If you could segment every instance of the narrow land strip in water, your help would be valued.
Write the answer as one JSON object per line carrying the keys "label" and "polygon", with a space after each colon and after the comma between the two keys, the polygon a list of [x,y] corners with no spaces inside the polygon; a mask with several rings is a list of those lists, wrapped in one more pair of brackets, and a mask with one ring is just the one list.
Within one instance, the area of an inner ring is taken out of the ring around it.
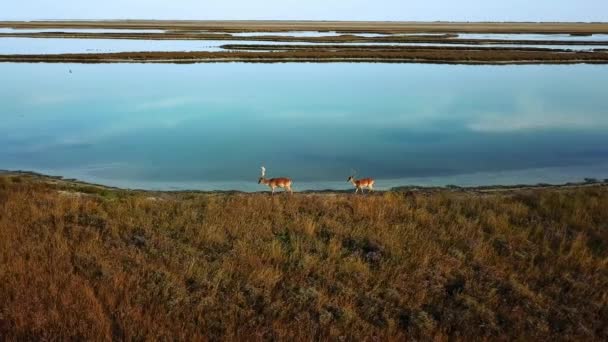
{"label": "narrow land strip in water", "polygon": [[58,20],[54,21],[0,21],[0,27],[25,28],[103,28],[185,30],[203,30],[223,32],[273,32],[296,31],[332,31],[356,33],[363,32],[374,33],[506,33],[555,34],[608,34],[608,23],[601,23],[507,22],[494,23],[486,22],[383,22],[367,21],[296,21],[262,20],[253,21],[241,20],[209,20],[205,21],[185,20],[109,20],[105,21],[95,20]]}
{"label": "narrow land strip in water", "polygon": [[604,64],[608,63],[608,51],[571,51],[567,52],[557,51],[523,51],[519,49],[434,49],[430,47],[412,47],[408,49],[399,50],[343,49],[316,49],[262,52],[239,51],[235,52],[147,52],[64,54],[0,55],[0,62],[100,63],[125,62],[150,63],[148,62],[180,63],[225,62],[233,61],[270,63],[275,62],[297,61],[306,62],[404,62],[427,63],[480,64],[518,64],[522,63],[549,64],[574,64],[583,63]]}

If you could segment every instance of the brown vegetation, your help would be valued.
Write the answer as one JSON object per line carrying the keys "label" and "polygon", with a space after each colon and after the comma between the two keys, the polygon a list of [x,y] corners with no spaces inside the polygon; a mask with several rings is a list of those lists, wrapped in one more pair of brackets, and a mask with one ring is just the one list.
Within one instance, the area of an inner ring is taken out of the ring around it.
{"label": "brown vegetation", "polygon": [[[574,51],[516,48],[512,49],[504,48],[431,47],[417,46],[396,49],[391,47],[383,49],[377,48],[343,47],[337,48],[313,46],[308,46],[304,49],[290,48],[286,51],[259,52],[255,51],[213,52],[134,52],[112,53],[20,55],[0,55],[0,62],[53,62],[62,63],[66,62],[79,63],[143,62],[187,63],[237,61],[244,62],[288,62],[292,61],[307,62],[403,62],[448,63],[475,64],[572,63],[608,63],[608,51]],[[246,48],[246,45],[241,45],[240,48]],[[257,47],[252,45],[252,50]]]}
{"label": "brown vegetation", "polygon": [[297,30],[312,31],[336,31],[346,33],[368,32],[383,33],[508,33],[548,33],[583,34],[608,33],[608,23],[562,23],[548,22],[542,23],[520,22],[392,22],[358,21],[269,21],[265,20],[253,21],[195,21],[181,20],[177,21],[165,20],[114,20],[106,21],[0,21],[0,27],[27,28],[117,28],[140,29],[193,30],[207,30],[219,32],[277,32]]}
{"label": "brown vegetation", "polygon": [[0,339],[185,340],[228,339],[267,340],[356,339],[446,339],[607,340],[608,330],[608,188],[599,184],[577,189],[536,189],[483,194],[444,190],[428,193],[385,192],[376,195],[304,194],[272,196],[265,194],[214,194],[133,192],[21,175],[0,175]]}
{"label": "brown vegetation", "polygon": [[[454,32],[567,33],[579,35],[608,32],[608,24],[535,23],[420,23],[340,22],[197,21],[80,21],[76,22],[0,22],[0,26],[20,28],[57,28],[59,32],[19,33],[0,33],[0,37],[140,39],[145,40],[169,40],[173,39],[194,40],[259,41],[272,41],[278,44],[270,46],[257,44],[223,45],[224,48],[240,51],[206,52],[135,52],[78,54],[0,55],[0,62],[67,62],[90,63],[128,62],[164,62],[185,63],[235,61],[249,62],[398,62],[453,63],[482,64],[563,63],[608,63],[608,55],[605,50],[583,51],[531,48],[524,45],[578,45],[603,46],[606,42],[596,41],[457,39]],[[167,29],[165,33],[110,33],[60,32],[66,28],[108,28]],[[304,37],[272,36],[271,33],[292,30],[314,30],[319,31],[336,30],[343,34],[338,36]],[[417,33],[432,32],[445,34],[439,35],[364,37],[355,35],[360,32],[393,33],[413,32]],[[370,45],[348,46],[339,43],[441,43],[443,46],[376,46]],[[269,36],[256,36],[242,37],[230,36],[230,32],[270,32]],[[280,42],[324,43],[327,45],[281,45]],[[508,48],[493,47],[494,43],[514,45]],[[453,44],[477,45],[472,47],[453,46]]]}

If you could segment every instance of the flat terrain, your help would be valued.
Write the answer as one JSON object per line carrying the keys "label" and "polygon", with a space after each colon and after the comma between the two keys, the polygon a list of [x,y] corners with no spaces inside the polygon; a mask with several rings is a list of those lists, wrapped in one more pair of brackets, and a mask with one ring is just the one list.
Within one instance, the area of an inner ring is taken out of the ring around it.
{"label": "flat terrain", "polygon": [[608,188],[604,183],[584,186],[526,189],[472,189],[386,192],[363,196],[335,193],[268,196],[263,194],[128,191],[28,174],[7,173],[0,175],[0,337],[7,340],[48,339],[294,340],[432,339],[606,340],[608,331]]}
{"label": "flat terrain", "polygon": [[[608,34],[608,23],[508,23],[390,22],[272,21],[41,21],[37,22],[0,22],[0,27],[30,29],[57,29],[52,32],[10,32],[0,33],[0,37],[67,38],[97,39],[189,40],[251,41],[255,43],[239,46],[225,46],[226,51],[212,52],[143,52],[68,54],[0,55],[0,62],[67,62],[90,63],[127,62],[143,63],[148,62],[177,63],[226,62],[386,62],[413,63],[498,64],[546,63],[557,64],[570,63],[608,63],[608,51],[600,47],[607,42],[594,41],[592,37],[583,42],[552,40],[527,41],[523,39],[504,40],[480,39],[455,39],[456,33],[525,33],[585,35]],[[321,37],[295,37],[289,36],[245,37],[229,35],[238,32],[281,32],[286,31],[336,31],[340,35]],[[580,45],[599,46],[596,51],[576,51],[560,49],[538,49],[515,46],[524,44],[541,45]],[[162,29],[167,31],[154,33],[138,32],[62,32],[61,29]],[[382,33],[386,34],[409,33],[443,33],[443,35],[362,37],[356,33]],[[395,46],[346,46],[339,43],[410,43],[415,45]],[[280,46],[280,42],[297,42],[313,44],[296,47]],[[278,42],[277,46],[256,45],[255,41],[267,41]],[[514,46],[505,48],[493,48],[491,44],[505,44]],[[473,46],[456,48],[453,44],[469,44]],[[442,44],[442,46],[422,46],[429,43]],[[314,45],[314,43],[332,43],[332,45]]]}
{"label": "flat terrain", "polygon": [[273,63],[282,62],[373,62],[396,63],[439,63],[462,64],[564,64],[583,63],[604,64],[608,63],[608,52],[565,52],[548,50],[544,51],[519,49],[462,49],[427,47],[414,47],[406,49],[371,49],[343,48],[336,49],[310,48],[300,49],[291,48],[287,51],[269,52],[242,51],[232,52],[138,52],[74,54],[38,55],[0,55],[0,62],[36,62],[59,63],[193,63],[226,62]]}
{"label": "flat terrain", "polygon": [[29,21],[25,22],[13,21],[0,21],[0,26],[4,27],[25,28],[106,28],[155,29],[188,29],[235,32],[292,31],[290,30],[357,32],[370,32],[405,33],[426,32],[499,33],[577,33],[581,34],[608,33],[608,23],[511,23],[507,22],[501,23],[479,22],[473,23],[451,22],[388,22],[366,21],[211,21],[169,21],[147,20],[126,20],[92,21],[81,20],[77,21]]}

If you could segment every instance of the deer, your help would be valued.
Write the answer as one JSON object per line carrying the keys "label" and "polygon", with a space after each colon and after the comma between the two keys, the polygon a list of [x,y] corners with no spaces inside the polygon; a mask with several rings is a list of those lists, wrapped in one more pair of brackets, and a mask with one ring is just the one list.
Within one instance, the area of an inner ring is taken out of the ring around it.
{"label": "deer", "polygon": [[356,174],[355,174],[348,177],[347,182],[351,183],[355,186],[356,190],[355,189],[355,194],[359,192],[360,189],[362,194],[363,192],[363,188],[368,188],[368,192],[373,191],[373,186],[375,182],[375,180],[371,178],[354,179]]}
{"label": "deer", "polygon": [[280,188],[284,188],[285,192],[293,193],[292,188],[291,190],[292,180],[284,177],[267,179],[265,177],[266,169],[263,165],[261,168],[261,176],[258,181],[258,184],[264,184],[270,187],[272,191],[271,195],[273,195],[275,191],[275,188],[279,187]]}

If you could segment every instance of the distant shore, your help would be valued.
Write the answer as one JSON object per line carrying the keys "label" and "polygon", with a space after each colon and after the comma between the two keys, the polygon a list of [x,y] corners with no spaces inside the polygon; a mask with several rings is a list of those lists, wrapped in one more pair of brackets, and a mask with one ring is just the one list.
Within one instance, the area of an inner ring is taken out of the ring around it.
{"label": "distant shore", "polygon": [[[234,62],[269,63],[296,62],[356,62],[411,63],[484,64],[604,64],[608,63],[608,49],[600,48],[608,43],[600,41],[579,41],[507,39],[499,41],[489,39],[455,39],[457,33],[548,34],[567,34],[573,36],[590,36],[594,34],[608,34],[608,23],[469,23],[447,22],[365,22],[311,21],[187,21],[113,20],[109,21],[0,21],[0,27],[19,29],[57,29],[52,32],[18,32],[0,33],[0,37],[88,39],[183,40],[270,41],[279,43],[271,50],[264,46],[253,44],[221,46],[227,51],[153,52],[36,54],[12,54],[0,55],[0,62],[53,63],[189,63]],[[302,31],[337,32],[338,36],[308,37],[271,36],[278,32]],[[161,29],[167,32],[62,32],[61,29]],[[592,51],[580,51],[564,49],[547,49],[526,47],[525,45],[587,45],[600,47]],[[340,45],[340,43],[409,43],[403,46]],[[268,33],[270,36],[231,36],[231,33],[253,32]],[[387,34],[389,36],[373,37],[355,36],[359,33]],[[303,42],[311,45],[284,46],[279,42]],[[390,36],[390,34],[416,33],[421,36]],[[508,47],[496,47],[491,44],[513,45]],[[424,44],[443,44],[440,46],[429,46]],[[455,44],[466,44],[471,46],[452,46]],[[433,37],[427,34],[440,34]]]}
{"label": "distant shore", "polygon": [[552,22],[419,22],[371,21],[271,21],[265,20],[253,21],[209,20],[201,21],[179,20],[58,20],[56,21],[0,21],[0,27],[27,28],[109,28],[142,29],[185,29],[208,30],[232,32],[276,32],[296,30],[354,32],[399,33],[434,33],[438,32],[449,33],[522,33],[555,34],[563,33],[588,34],[608,33],[608,23]]}

